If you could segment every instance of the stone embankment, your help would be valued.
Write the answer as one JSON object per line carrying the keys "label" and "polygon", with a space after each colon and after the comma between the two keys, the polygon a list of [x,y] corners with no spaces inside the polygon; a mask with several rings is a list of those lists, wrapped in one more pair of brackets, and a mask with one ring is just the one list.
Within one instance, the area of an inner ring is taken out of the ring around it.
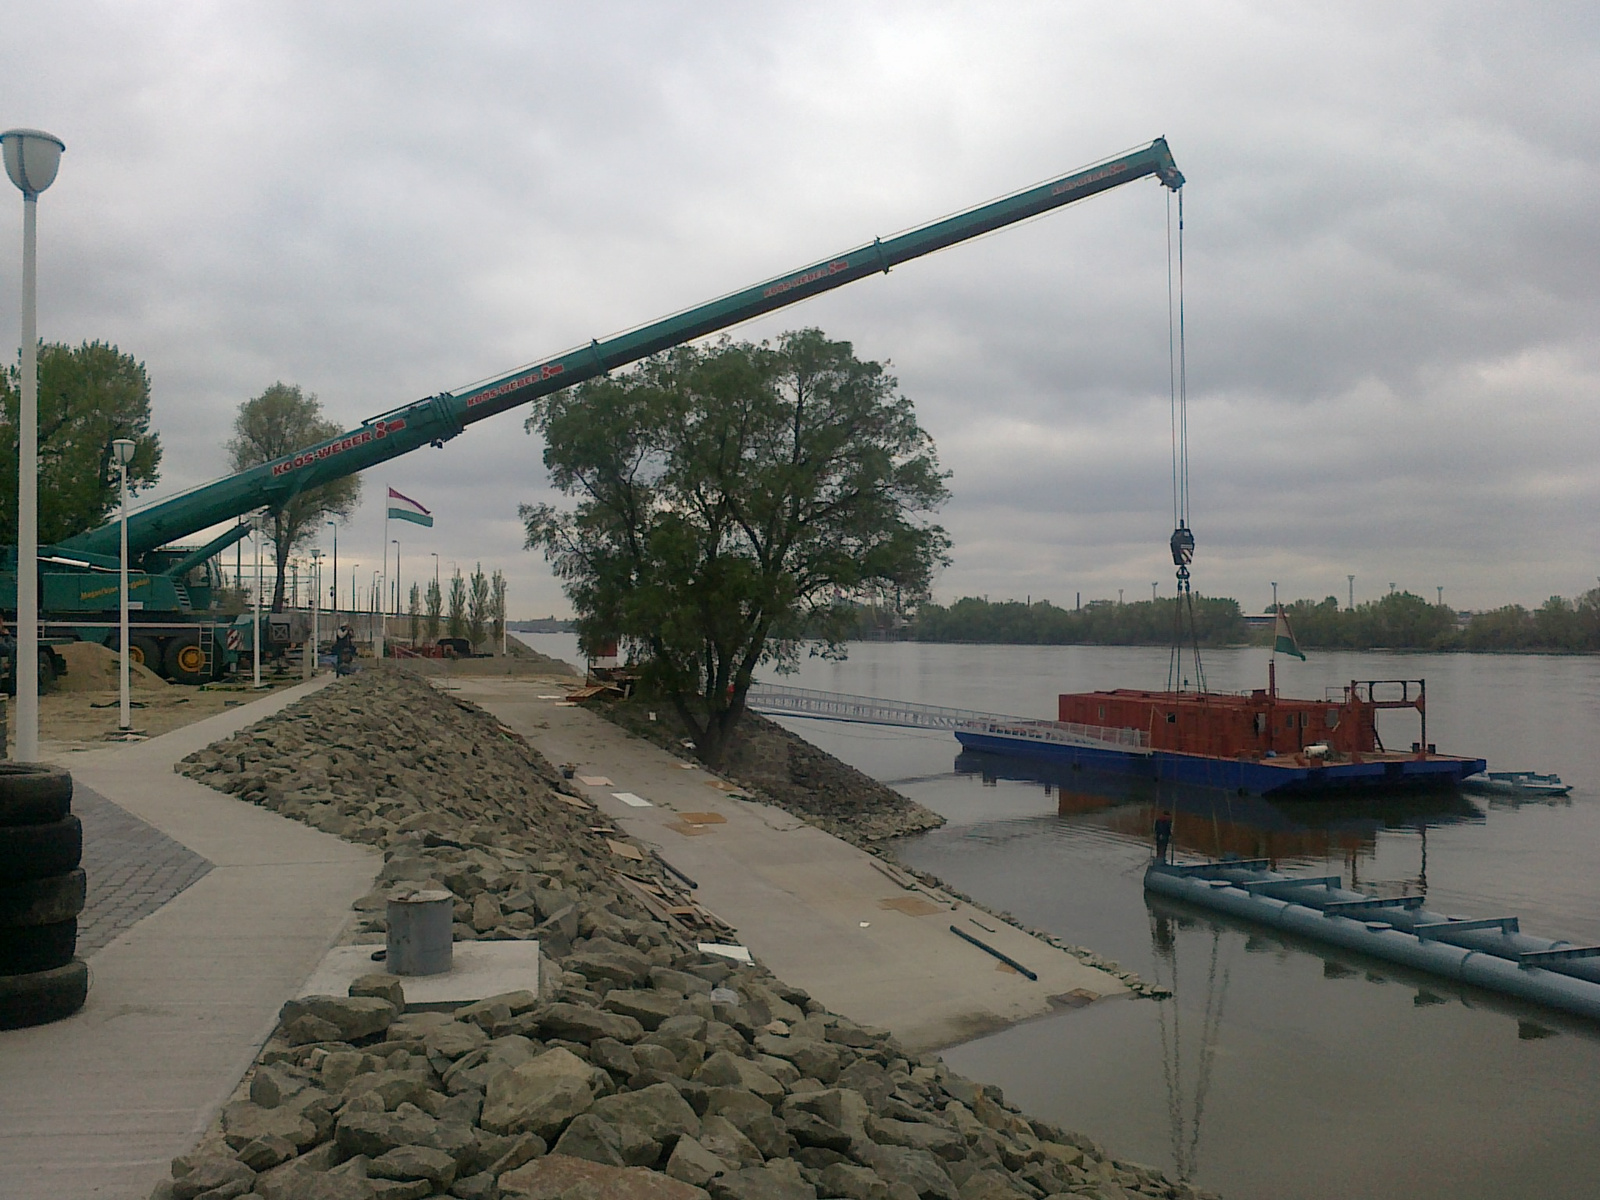
{"label": "stone embankment", "polygon": [[1150,1169],[1116,1161],[1090,1141],[1020,1114],[996,1089],[956,1076],[935,1056],[909,1057],[888,1033],[855,1025],[764,970],[699,951],[692,906],[663,905],[672,881],[643,857],[617,853],[622,837],[537,755],[490,716],[399,672],[371,671],[323,691],[180,764],[192,777],[325,830],[384,848],[379,890],[357,905],[369,938],[381,928],[380,894],[401,882],[444,884],[455,893],[458,938],[540,938],[541,993],[513,992],[445,1013],[407,1012],[400,979],[380,974],[356,981],[347,997],[311,997],[284,1005],[281,1024],[216,1126],[155,1193],[175,1200],[530,1197],[536,1200],[1040,1200],[1053,1195],[1189,1197],[1198,1194]]}

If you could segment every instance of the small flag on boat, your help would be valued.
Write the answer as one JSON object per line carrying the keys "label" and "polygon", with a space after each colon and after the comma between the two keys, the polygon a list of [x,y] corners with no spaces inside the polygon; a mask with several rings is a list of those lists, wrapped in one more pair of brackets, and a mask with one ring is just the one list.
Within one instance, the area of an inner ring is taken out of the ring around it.
{"label": "small flag on boat", "polygon": [[1294,656],[1305,662],[1306,657],[1297,645],[1286,611],[1280,603],[1277,612],[1275,629],[1274,652]]}
{"label": "small flag on boat", "polygon": [[408,521],[426,527],[432,527],[434,523],[432,514],[421,504],[390,487],[388,491],[388,505],[387,514],[388,518]]}

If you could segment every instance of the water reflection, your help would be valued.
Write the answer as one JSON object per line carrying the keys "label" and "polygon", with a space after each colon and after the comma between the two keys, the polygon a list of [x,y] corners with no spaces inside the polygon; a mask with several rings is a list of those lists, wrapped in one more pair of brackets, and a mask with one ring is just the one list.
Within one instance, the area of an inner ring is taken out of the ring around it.
{"label": "water reflection", "polygon": [[1070,767],[964,749],[954,761],[957,773],[978,776],[987,787],[999,781],[1037,783],[1056,800],[1057,815],[1095,826],[1122,839],[1149,843],[1157,812],[1172,813],[1174,846],[1179,852],[1205,858],[1235,857],[1266,860],[1274,867],[1343,858],[1355,886],[1361,886],[1362,864],[1375,858],[1380,833],[1403,830],[1418,835],[1420,846],[1415,873],[1389,884],[1426,893],[1426,838],[1429,827],[1482,823],[1486,815],[1471,798],[1456,790],[1381,793],[1350,799],[1272,799],[1220,789],[1203,789],[1075,770]]}

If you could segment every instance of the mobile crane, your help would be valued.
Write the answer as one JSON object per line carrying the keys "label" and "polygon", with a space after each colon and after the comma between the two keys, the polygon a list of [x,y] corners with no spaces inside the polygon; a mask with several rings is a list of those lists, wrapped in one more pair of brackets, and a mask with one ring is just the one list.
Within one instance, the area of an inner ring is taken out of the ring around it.
{"label": "mobile crane", "polygon": [[[132,615],[131,655],[179,682],[197,683],[229,673],[253,647],[254,627],[251,616],[231,620],[213,611],[213,594],[223,581],[214,558],[250,532],[243,521],[196,548],[174,547],[175,542],[257,510],[277,509],[302,492],[428,445],[439,447],[472,424],[638,360],[964,241],[1149,176],[1175,192],[1185,183],[1163,137],[1142,148],[889,238],[881,239],[602,341],[597,340],[466,389],[436,395],[390,410],[341,435],[141,508],[128,516],[130,595],[139,607]],[[110,522],[40,549],[37,573],[43,633],[116,645],[120,524]],[[0,549],[0,610],[16,613],[16,550]]]}

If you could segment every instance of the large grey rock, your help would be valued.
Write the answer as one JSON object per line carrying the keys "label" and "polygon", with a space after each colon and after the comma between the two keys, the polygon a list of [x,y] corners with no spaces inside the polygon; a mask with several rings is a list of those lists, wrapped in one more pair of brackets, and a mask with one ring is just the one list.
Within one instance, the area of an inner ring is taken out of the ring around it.
{"label": "large grey rock", "polygon": [[293,1144],[300,1151],[317,1141],[317,1131],[313,1122],[300,1112],[285,1107],[267,1109],[248,1101],[237,1101],[225,1106],[222,1116],[222,1125],[225,1141],[235,1152],[255,1139],[271,1136],[279,1137]]}
{"label": "large grey rock", "polygon": [[454,1061],[483,1046],[489,1041],[488,1035],[475,1024],[458,1021],[451,1022],[428,1030],[422,1040],[426,1052],[431,1058],[436,1055]]}
{"label": "large grey rock", "polygon": [[671,1084],[661,1083],[638,1090],[604,1097],[594,1102],[594,1113],[618,1127],[632,1126],[666,1147],[671,1147],[681,1135],[695,1136],[700,1132],[701,1122],[693,1109]]}
{"label": "large grey rock", "polygon": [[320,1043],[335,1043],[343,1040],[343,1035],[339,1026],[328,1020],[309,1014],[304,1014],[282,1025],[282,1035],[289,1045],[295,1047]]}
{"label": "large grey rock", "polygon": [[384,999],[373,996],[309,996],[288,1000],[280,1010],[279,1021],[287,1026],[305,1015],[327,1022],[339,1029],[341,1041],[354,1041],[383,1032],[393,1021],[398,1013],[395,1005]]}
{"label": "large grey rock", "polygon": [[845,1200],[889,1200],[889,1186],[870,1168],[849,1164],[832,1164],[822,1171],[819,1187],[825,1196],[841,1198]]}
{"label": "large grey rock", "polygon": [[654,1031],[665,1021],[677,1015],[684,1004],[683,998],[674,992],[649,989],[617,989],[607,993],[603,1001],[604,1008],[612,1012],[631,1017],[639,1021],[645,1030]]}
{"label": "large grey rock", "polygon": [[429,1089],[430,1077],[427,1071],[406,1069],[402,1070],[382,1070],[354,1076],[340,1093],[345,1102],[364,1094],[377,1096],[386,1111],[392,1111],[404,1103],[419,1105]]}
{"label": "large grey rock", "polygon": [[706,1060],[694,1075],[696,1079],[713,1087],[741,1088],[755,1094],[770,1105],[779,1101],[786,1095],[783,1085],[751,1061],[720,1051]]}
{"label": "large grey rock", "polygon": [[707,1116],[716,1115],[724,1117],[735,1126],[768,1158],[780,1156],[787,1152],[789,1136],[774,1116],[769,1105],[751,1092],[735,1088],[713,1088],[707,1106]]}
{"label": "large grey rock", "polygon": [[562,963],[565,969],[581,973],[590,980],[604,980],[621,987],[636,987],[647,981],[652,962],[633,947],[601,937],[594,937],[582,948],[567,956]]}
{"label": "large grey rock", "polygon": [[835,1088],[788,1097],[784,1108],[794,1108],[813,1113],[832,1125],[842,1130],[855,1141],[868,1138],[866,1123],[870,1113],[867,1101],[860,1093],[848,1088]]}
{"label": "large grey rock", "polygon": [[263,1108],[277,1108],[286,1100],[309,1087],[308,1082],[278,1067],[267,1065],[257,1066],[253,1074],[249,1089],[249,1100]]}
{"label": "large grey rock", "polygon": [[955,1131],[927,1123],[870,1117],[867,1121],[867,1132],[871,1140],[880,1144],[925,1150],[944,1160],[956,1161],[967,1157],[967,1146],[964,1138]]}
{"label": "large grey rock", "polygon": [[660,1173],[638,1168],[615,1168],[567,1156],[551,1154],[500,1176],[498,1182],[502,1200],[557,1200],[561,1197],[586,1197],[595,1200],[708,1200],[707,1192]]}
{"label": "large grey rock", "polygon": [[728,1164],[701,1144],[697,1139],[686,1135],[679,1138],[664,1170],[671,1177],[694,1186],[703,1187],[715,1176],[726,1173],[729,1169]]}
{"label": "large grey rock", "polygon": [[842,1130],[812,1113],[801,1109],[790,1109],[785,1112],[784,1125],[789,1133],[801,1147],[814,1147],[844,1153],[850,1150],[853,1138]]}
{"label": "large grey rock", "polygon": [[446,1152],[419,1145],[403,1145],[390,1150],[372,1160],[368,1167],[368,1174],[379,1178],[399,1180],[426,1180],[440,1188],[448,1188],[457,1175],[457,1164],[455,1158]]}
{"label": "large grey rock", "polygon": [[960,1200],[1033,1200],[1031,1192],[1019,1189],[1010,1177],[997,1170],[985,1169],[972,1172],[959,1188]]}
{"label": "large grey rock", "polygon": [[335,1139],[340,1149],[347,1155],[366,1155],[375,1159],[397,1147],[426,1145],[433,1141],[439,1122],[411,1104],[402,1104],[394,1113],[344,1112],[335,1127]]}
{"label": "large grey rock", "polygon": [[602,1038],[590,1043],[590,1062],[625,1080],[638,1072],[640,1064],[632,1048],[614,1039]]}
{"label": "large grey rock", "polygon": [[552,1004],[540,1010],[537,1015],[537,1027],[541,1036],[547,1038],[556,1038],[588,1044],[600,1038],[610,1038],[627,1044],[638,1041],[645,1031],[640,1022],[634,1018],[582,1005],[561,1002]]}
{"label": "large grey rock", "polygon": [[237,1159],[256,1172],[266,1171],[295,1157],[298,1152],[296,1145],[283,1137],[269,1134],[252,1139],[237,1151]]}
{"label": "large grey rock", "polygon": [[903,1182],[913,1188],[923,1200],[959,1200],[956,1188],[939,1161],[929,1151],[895,1146],[882,1146],[869,1142],[856,1143],[854,1152],[858,1159],[871,1168],[887,1183]]}
{"label": "large grey rock", "polygon": [[825,1084],[834,1084],[840,1076],[842,1055],[838,1048],[829,1043],[809,1038],[785,1037],[763,1034],[754,1039],[757,1052],[786,1060],[794,1065],[802,1075],[814,1078]]}
{"label": "large grey rock", "polygon": [[208,1156],[191,1163],[189,1172],[172,1182],[173,1200],[191,1200],[205,1192],[240,1184],[246,1185],[234,1195],[241,1195],[250,1190],[257,1172],[236,1159],[220,1156]]}
{"label": "large grey rock", "polygon": [[626,1166],[621,1151],[621,1135],[615,1126],[591,1113],[583,1113],[573,1118],[552,1149],[552,1153],[561,1154],[615,1167]]}
{"label": "large grey rock", "polygon": [[732,1167],[759,1165],[765,1160],[762,1152],[740,1129],[724,1116],[713,1114],[702,1117],[702,1130],[697,1140],[707,1150]]}
{"label": "large grey rock", "polygon": [[674,992],[681,996],[700,995],[708,995],[711,989],[711,984],[698,976],[685,972],[657,966],[649,969],[649,978],[652,986],[661,990]]}
{"label": "large grey rock", "polygon": [[710,1181],[708,1188],[713,1200],[816,1200],[817,1194],[814,1186],[768,1167],[751,1167],[723,1175]]}
{"label": "large grey rock", "polygon": [[386,973],[374,972],[357,977],[351,982],[346,992],[352,997],[379,997],[394,1005],[398,1013],[405,1010],[405,999],[402,981],[399,977]]}
{"label": "large grey rock", "polygon": [[511,1070],[501,1070],[489,1080],[481,1121],[483,1127],[495,1133],[506,1134],[532,1132],[548,1140],[553,1139],[573,1117],[589,1109],[594,1100],[592,1074],[596,1069],[566,1050],[557,1047]]}

